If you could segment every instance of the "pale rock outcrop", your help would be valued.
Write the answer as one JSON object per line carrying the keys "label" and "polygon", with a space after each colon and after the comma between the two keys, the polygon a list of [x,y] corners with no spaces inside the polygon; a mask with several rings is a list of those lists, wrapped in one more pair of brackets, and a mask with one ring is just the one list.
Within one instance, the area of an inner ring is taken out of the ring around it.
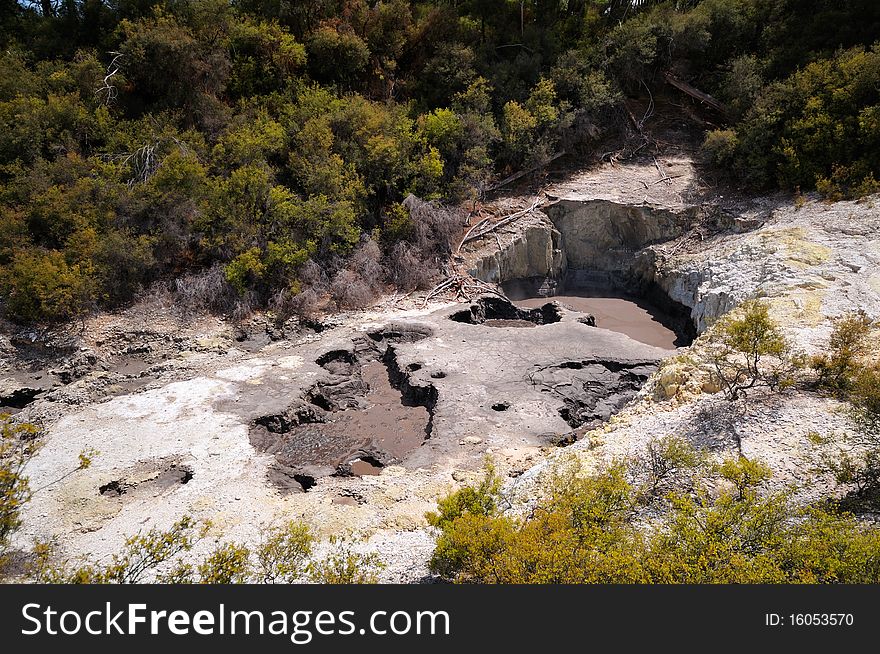
{"label": "pale rock outcrop", "polygon": [[545,216],[539,214],[517,232],[509,242],[500,249],[488,238],[494,250],[478,259],[470,272],[476,278],[493,283],[499,283],[512,279],[542,276],[560,277],[564,273],[567,267],[566,255],[561,246],[559,233]]}

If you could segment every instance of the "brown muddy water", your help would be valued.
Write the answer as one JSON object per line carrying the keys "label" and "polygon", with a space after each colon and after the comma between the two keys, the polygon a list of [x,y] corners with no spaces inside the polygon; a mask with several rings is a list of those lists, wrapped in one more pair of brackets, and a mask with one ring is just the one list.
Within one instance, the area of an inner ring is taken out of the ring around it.
{"label": "brown muddy water", "polygon": [[425,440],[431,415],[426,407],[405,403],[401,391],[394,387],[390,381],[388,368],[380,361],[371,361],[361,366],[358,374],[366,392],[354,390],[352,395],[345,400],[346,408],[331,410],[326,413],[326,421],[305,423],[294,427],[278,451],[278,461],[284,465],[296,468],[303,466],[347,466],[354,476],[379,475],[385,462],[402,460]]}
{"label": "brown muddy water", "polygon": [[538,308],[551,301],[556,301],[577,311],[590,314],[595,317],[597,327],[621,333],[645,344],[672,350],[677,347],[676,342],[679,338],[675,331],[664,325],[662,312],[647,303],[637,300],[620,297],[602,297],[590,296],[586,291],[583,296],[579,294],[565,295],[555,295],[547,297],[535,297],[511,298],[516,305],[528,308]]}
{"label": "brown muddy water", "polygon": [[368,406],[365,411],[357,412],[357,428],[364,434],[368,435],[372,444],[376,449],[389,454],[398,459],[402,459],[424,441],[430,416],[427,408],[420,406],[407,406],[403,403],[401,391],[394,388],[391,384],[386,366],[379,361],[367,363],[362,370],[362,378],[369,388],[365,400]]}

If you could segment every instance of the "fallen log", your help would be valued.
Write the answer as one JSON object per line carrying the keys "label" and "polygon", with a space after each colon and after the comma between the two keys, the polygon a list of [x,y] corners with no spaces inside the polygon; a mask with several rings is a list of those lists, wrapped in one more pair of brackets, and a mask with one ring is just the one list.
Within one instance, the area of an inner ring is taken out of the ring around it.
{"label": "fallen log", "polygon": [[693,98],[705,104],[719,112],[726,115],[727,111],[724,105],[719,101],[710,95],[703,92],[689,84],[679,79],[667,70],[663,75],[665,81],[674,87]]}
{"label": "fallen log", "polygon": [[505,217],[492,225],[471,235],[472,229],[464,238],[459,246],[458,251],[460,251],[461,247],[467,242],[478,239],[515,220],[535,210],[541,204],[541,200],[536,200],[530,207]]}
{"label": "fallen log", "polygon": [[548,165],[566,154],[564,150],[554,154],[546,160],[528,169],[512,174],[499,182],[486,188],[486,191],[493,191],[503,187],[527,175]]}
{"label": "fallen log", "polygon": [[461,248],[463,244],[467,241],[472,233],[486,224],[489,220],[488,218],[484,218],[471,227],[465,235],[456,250],[456,254],[460,253]]}

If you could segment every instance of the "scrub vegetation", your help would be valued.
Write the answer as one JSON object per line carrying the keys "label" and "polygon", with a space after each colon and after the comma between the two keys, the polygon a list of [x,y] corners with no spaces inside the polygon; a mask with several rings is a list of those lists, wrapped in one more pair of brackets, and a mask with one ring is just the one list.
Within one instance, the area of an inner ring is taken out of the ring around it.
{"label": "scrub vegetation", "polygon": [[[670,97],[704,115],[706,157],[752,188],[817,189],[830,197],[856,196],[877,191],[880,163],[880,7],[872,0],[641,0],[193,0],[4,0],[0,5],[0,291],[4,316],[19,323],[48,324],[130,302],[146,285],[165,283],[187,305],[240,317],[264,307],[284,316],[367,305],[390,284],[407,291],[429,285],[445,263],[463,224],[457,209],[463,200],[478,198],[498,179],[547,161],[561,151],[587,159],[603,140],[621,141],[632,130],[625,101]],[[716,109],[701,107],[666,84],[667,74],[710,96]]]}

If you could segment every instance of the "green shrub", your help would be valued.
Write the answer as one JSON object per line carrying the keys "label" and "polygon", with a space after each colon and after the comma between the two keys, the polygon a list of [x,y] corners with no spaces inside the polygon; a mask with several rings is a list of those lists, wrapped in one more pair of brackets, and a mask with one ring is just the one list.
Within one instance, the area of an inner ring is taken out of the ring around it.
{"label": "green shrub", "polygon": [[737,127],[739,140],[734,163],[747,179],[759,183],[775,179],[786,188],[817,188],[831,198],[854,197],[879,190],[876,180],[880,175],[880,122],[876,119],[880,102],[880,45],[871,48],[859,47],[841,51],[832,57],[815,60],[783,80],[768,85],[756,99],[752,108]]}
{"label": "green shrub", "polygon": [[33,323],[48,323],[66,320],[80,315],[91,308],[96,298],[96,283],[87,267],[79,264],[69,265],[62,254],[56,251],[29,250],[17,252],[10,263],[0,271],[0,288],[6,297],[5,309],[8,315],[17,320]]}
{"label": "green shrub", "polygon": [[740,458],[725,461],[713,468],[702,468],[695,491],[668,494],[666,510],[647,519],[637,511],[640,490],[625,481],[630,472],[619,463],[589,476],[576,467],[560,474],[549,482],[549,495],[524,517],[514,517],[495,512],[449,512],[450,519],[438,525],[441,531],[431,563],[432,570],[451,581],[462,583],[871,583],[880,582],[880,530],[828,505],[804,506],[793,501],[789,492],[758,492],[770,473],[761,463]]}
{"label": "green shrub", "polygon": [[348,87],[354,86],[366,69],[370,54],[367,44],[353,32],[341,31],[326,25],[314,31],[306,42],[309,66],[315,78],[324,81],[336,81]]}
{"label": "green shrub", "polygon": [[237,257],[227,265],[225,271],[226,279],[233,288],[240,294],[244,294],[249,287],[261,280],[266,270],[266,266],[262,259],[262,254],[259,248],[251,248]]}
{"label": "green shrub", "polygon": [[339,585],[344,584],[374,584],[378,582],[378,576],[384,565],[376,554],[367,554],[356,551],[349,540],[338,538],[331,538],[331,551],[323,558],[313,562],[308,566],[309,579],[314,583],[319,583]]}
{"label": "green shrub", "polygon": [[767,304],[756,300],[749,300],[717,322],[711,329],[707,346],[707,357],[712,369],[712,376],[730,400],[737,399],[750,389],[763,386],[777,391],[791,386],[802,363],[800,355],[794,353],[791,346],[783,335],[779,326],[770,316]]}
{"label": "green shrub", "polygon": [[21,525],[21,510],[30,499],[32,492],[25,471],[26,465],[41,446],[36,438],[37,430],[34,425],[14,422],[8,414],[0,414],[0,573],[4,566],[11,536]]}
{"label": "green shrub", "polygon": [[866,366],[861,369],[853,381],[849,396],[852,404],[856,420],[860,427],[868,434],[874,436],[880,435],[880,364],[875,364],[870,366]]}
{"label": "green shrub", "polygon": [[731,165],[735,159],[739,143],[738,142],[736,131],[732,129],[715,129],[707,133],[702,145],[703,149],[708,155],[713,163],[717,166],[724,167]]}
{"label": "green shrub", "polygon": [[871,352],[872,346],[869,336],[873,322],[862,310],[839,317],[835,322],[826,352],[812,357],[809,364],[817,373],[819,386],[845,397],[862,371],[863,358]]}

